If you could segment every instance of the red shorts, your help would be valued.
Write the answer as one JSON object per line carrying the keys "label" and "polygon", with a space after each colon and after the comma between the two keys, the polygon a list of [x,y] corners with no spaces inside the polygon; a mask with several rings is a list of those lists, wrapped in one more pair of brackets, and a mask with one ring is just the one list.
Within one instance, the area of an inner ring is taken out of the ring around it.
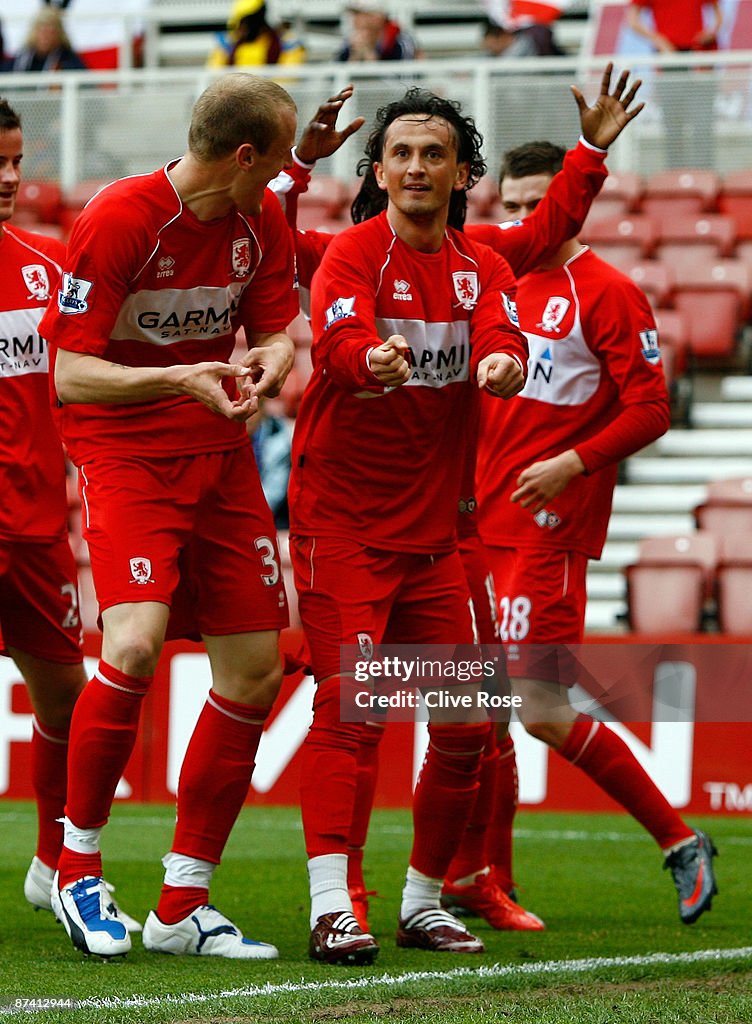
{"label": "red shorts", "polygon": [[238,449],[166,459],[145,459],[129,456],[97,459],[80,467],[84,535],[89,547],[94,583],[101,611],[119,604],[147,601],[162,602],[173,609],[167,637],[233,634],[285,628],[289,621],[273,518],[265,501],[250,445]]}
{"label": "red shorts", "polygon": [[80,618],[76,566],[66,537],[54,542],[40,543],[0,541],[0,625],[2,629],[2,643],[38,658],[58,664],[77,664],[82,662],[82,630]]}
{"label": "red shorts", "polygon": [[481,644],[492,645],[499,643],[499,628],[498,609],[493,577],[486,550],[478,535],[471,534],[460,538],[459,551],[472,600],[478,638]]}
{"label": "red shorts", "polygon": [[[588,559],[584,554],[550,549],[523,549],[489,546],[487,552],[498,597],[500,618],[500,638],[506,646],[509,676],[542,679],[571,686],[577,681],[573,660],[566,650],[556,649],[561,645],[580,645],[583,639],[586,599],[586,578]],[[525,645],[536,645],[526,652]]]}
{"label": "red shorts", "polygon": [[290,536],[290,549],[301,618],[308,642],[314,676],[318,679],[341,674],[341,645],[358,645],[364,634],[374,646],[382,644],[472,644],[474,639],[473,622],[466,579],[458,553],[435,556],[407,553],[395,553],[364,546],[344,538]]}

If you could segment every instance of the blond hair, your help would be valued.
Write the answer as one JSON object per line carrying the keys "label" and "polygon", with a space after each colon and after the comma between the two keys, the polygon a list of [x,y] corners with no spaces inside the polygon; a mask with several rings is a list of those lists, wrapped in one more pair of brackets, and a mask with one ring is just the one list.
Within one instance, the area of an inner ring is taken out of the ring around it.
{"label": "blond hair", "polygon": [[251,142],[262,155],[277,138],[280,126],[280,107],[296,113],[296,106],[291,96],[280,86],[271,80],[243,73],[224,76],[208,87],[194,105],[188,137],[189,151],[201,160],[209,161],[223,158],[245,142]]}

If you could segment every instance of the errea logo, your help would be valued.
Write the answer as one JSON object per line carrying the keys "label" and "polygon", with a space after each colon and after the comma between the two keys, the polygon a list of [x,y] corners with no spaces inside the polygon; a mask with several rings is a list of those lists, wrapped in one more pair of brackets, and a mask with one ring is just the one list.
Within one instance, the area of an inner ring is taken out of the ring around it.
{"label": "errea logo", "polygon": [[400,301],[412,301],[413,297],[410,293],[411,285],[407,281],[400,279],[394,279],[394,288],[393,299]]}
{"label": "errea logo", "polygon": [[158,279],[174,276],[174,271],[175,261],[171,256],[167,255],[160,258],[158,262],[158,271],[156,275]]}

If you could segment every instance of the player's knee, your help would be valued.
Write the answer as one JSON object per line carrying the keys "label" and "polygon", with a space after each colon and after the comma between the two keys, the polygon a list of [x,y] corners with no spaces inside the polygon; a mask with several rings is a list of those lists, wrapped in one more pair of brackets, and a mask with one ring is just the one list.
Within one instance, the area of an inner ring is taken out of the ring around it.
{"label": "player's knee", "polygon": [[113,642],[108,643],[103,650],[103,659],[127,675],[137,678],[146,678],[154,675],[162,647],[162,642],[147,633],[138,632],[125,636],[119,637]]}
{"label": "player's knee", "polygon": [[571,727],[571,723],[567,722],[535,721],[525,721],[523,718],[523,724],[528,734],[545,743],[552,748],[557,749],[562,745]]}

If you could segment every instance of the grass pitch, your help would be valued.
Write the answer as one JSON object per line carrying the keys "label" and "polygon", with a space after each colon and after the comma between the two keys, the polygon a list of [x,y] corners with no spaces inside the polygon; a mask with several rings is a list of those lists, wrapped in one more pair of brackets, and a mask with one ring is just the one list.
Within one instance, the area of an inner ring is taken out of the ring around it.
{"label": "grass pitch", "polygon": [[[146,954],[135,936],[134,949],[124,961],[106,962],[78,954],[51,915],[31,912],[22,895],[23,878],[33,849],[36,816],[30,803],[0,802],[0,1020],[36,1020],[80,1024],[261,1021],[416,1022],[427,1024],[502,1021],[548,1024],[715,1022],[752,1021],[752,822],[748,817],[708,819],[704,822],[721,850],[716,862],[720,891],[712,910],[690,928],[679,923],[674,888],[651,839],[627,816],[521,813],[517,820],[516,856],[523,903],[547,920],[544,933],[501,933],[476,920],[470,924],[488,948],[484,956],[437,954],[395,948],[394,932],[411,834],[408,812],[376,811],[366,854],[367,881],[382,895],[372,901],[370,923],[382,946],[378,961],[369,968],[327,967],[307,960],[308,908],[304,847],[297,809],[249,808],[241,815],[212,888],[213,901],[250,936],[275,942],[281,951],[279,961],[254,963]],[[173,810],[167,807],[118,805],[106,831],[104,850],[107,877],[118,885],[117,897],[130,913],[143,919],[157,899],[162,877],[160,858],[170,846]]]}

